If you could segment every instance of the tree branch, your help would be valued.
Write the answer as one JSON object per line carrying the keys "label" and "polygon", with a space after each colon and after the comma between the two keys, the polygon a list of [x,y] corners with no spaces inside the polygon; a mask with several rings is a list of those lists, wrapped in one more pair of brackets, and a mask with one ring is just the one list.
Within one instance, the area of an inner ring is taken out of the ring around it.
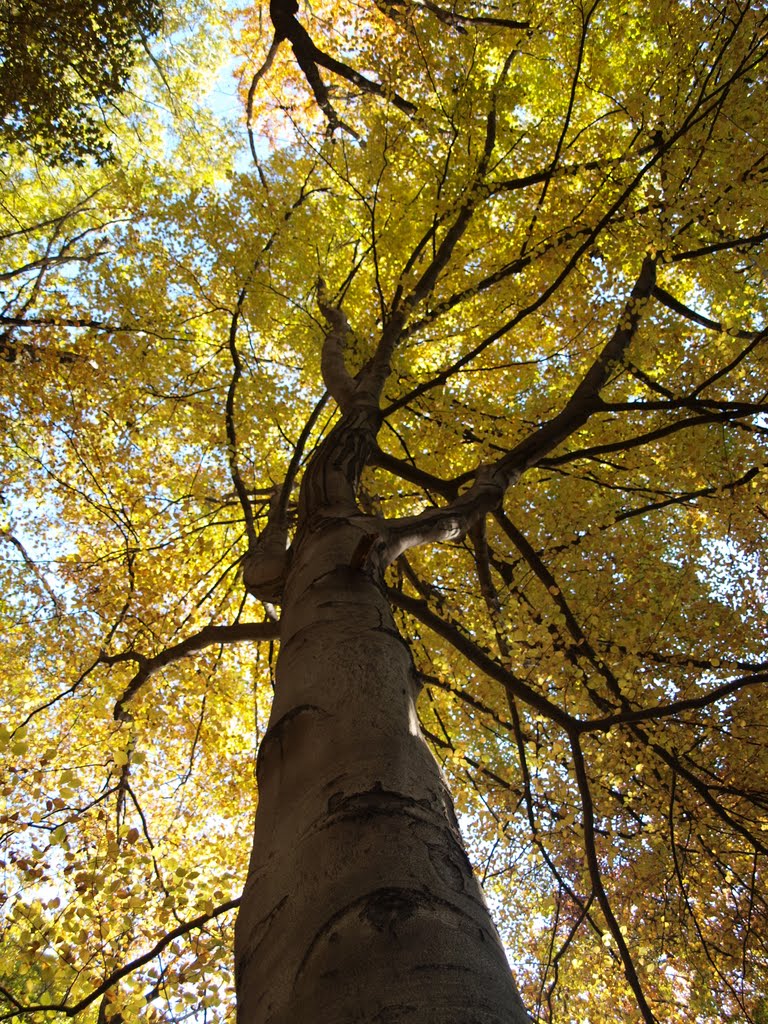
{"label": "tree branch", "polygon": [[46,579],[44,573],[40,571],[34,560],[30,556],[23,545],[15,536],[5,529],[0,529],[0,539],[5,540],[14,546],[20,553],[25,565],[36,577],[52,601],[57,618],[61,615],[63,610],[59,599]]}
{"label": "tree branch", "polygon": [[607,731],[616,725],[628,725],[646,721],[654,721],[678,715],[685,711],[702,709],[744,688],[762,683],[768,683],[768,671],[732,680],[699,697],[680,700],[664,705],[636,710],[627,710],[599,719],[586,720],[579,723],[577,732]]}
{"label": "tree branch", "polygon": [[225,419],[230,475],[242,509],[249,546],[254,546],[257,539],[252,508],[246,487],[239,472],[237,439],[234,416],[234,407],[237,387],[242,375],[242,365],[237,348],[236,340],[239,320],[247,293],[247,286],[244,285],[239,292],[235,308],[231,316],[228,345],[233,366],[233,372],[227,394],[225,409]]}
{"label": "tree branch", "polygon": [[65,1003],[41,1005],[22,1006],[13,997],[9,997],[16,1006],[16,1010],[0,1017],[0,1021],[12,1020],[20,1016],[42,1013],[61,1013],[68,1017],[74,1017],[88,1007],[123,978],[151,961],[176,939],[194,930],[202,928],[210,921],[240,906],[241,898],[237,897],[222,904],[208,914],[203,914],[187,922],[184,922],[168,933],[148,951],[114,971],[104,979],[102,983],[72,1006]]}
{"label": "tree branch", "polygon": [[289,485],[287,481],[282,485],[274,488],[269,501],[269,508],[266,525],[258,536],[253,537],[243,561],[243,582],[247,591],[259,600],[268,604],[280,603],[282,596],[289,559],[289,545],[286,489]]}
{"label": "tree branch", "polygon": [[695,249],[669,254],[670,262],[678,262],[693,259],[731,249],[750,248],[759,245],[768,239],[768,229],[751,235],[701,246]]}
{"label": "tree branch", "polygon": [[429,608],[426,601],[411,597],[396,589],[388,588],[388,595],[394,604],[411,614],[438,635],[444,638],[459,652],[491,678],[499,682],[511,694],[546,717],[568,730],[577,724],[577,720],[501,666],[489,655],[462,633],[454,626],[447,623]]}
{"label": "tree branch", "polygon": [[634,337],[641,318],[644,305],[655,284],[656,266],[655,257],[645,256],[641,271],[622,314],[620,324],[592,364],[560,413],[541,426],[513,449],[497,463],[497,471],[511,482],[524,470],[536,464],[549,452],[584,424],[602,405],[600,392],[612,373],[621,362]]}
{"label": "tree branch", "polygon": [[335,305],[330,301],[324,280],[318,276],[317,283],[317,299],[318,305],[328,325],[321,356],[321,370],[325,385],[343,413],[350,409],[357,388],[357,384],[347,368],[344,353],[346,343],[352,332],[346,316],[340,307]]}
{"label": "tree branch", "polygon": [[691,416],[627,439],[592,446],[588,448],[571,450],[560,455],[542,459],[538,464],[541,466],[554,467],[582,459],[593,459],[612,452],[625,451],[645,445],[683,430],[714,423],[726,423],[737,420],[743,415],[755,415],[755,413],[743,414],[726,412]]}
{"label": "tree branch", "polygon": [[278,624],[270,621],[259,623],[238,623],[220,626],[208,626],[192,636],[152,657],[130,651],[113,655],[101,654],[97,663],[111,666],[128,661],[138,664],[139,668],[116,703],[114,710],[114,718],[119,721],[131,721],[132,717],[125,706],[136,694],[150,677],[160,669],[204,648],[212,645],[276,639],[280,633]]}
{"label": "tree branch", "polygon": [[[528,29],[531,22],[483,15],[464,15],[453,12],[440,7],[431,0],[412,0],[414,7],[424,9],[432,13],[442,22],[463,31],[462,24],[480,24],[512,29]],[[397,0],[390,0],[388,5],[396,6]]]}
{"label": "tree branch", "polygon": [[270,0],[270,15],[275,32],[272,48],[276,48],[283,39],[289,40],[298,63],[317,102],[328,120],[331,130],[344,126],[330,102],[328,91],[318,71],[318,66],[323,67],[356,86],[360,90],[386,99],[403,112],[410,114],[415,112],[416,106],[394,92],[390,92],[381,84],[361,74],[346,64],[330,56],[316,46],[306,30],[297,19],[298,7],[296,0]]}
{"label": "tree branch", "polygon": [[539,427],[524,440],[494,463],[480,467],[470,488],[444,507],[424,510],[420,515],[389,521],[386,530],[386,542],[382,551],[383,565],[389,564],[402,553],[412,547],[426,543],[461,539],[480,516],[498,507],[506,490],[518,480],[525,470],[537,464],[547,452],[556,447],[604,406],[599,394],[614,368],[620,363],[636,332],[645,302],[651,293],[655,280],[655,260],[648,255],[644,260],[640,274],[622,314],[620,325],[585,374],[561,412]]}
{"label": "tree branch", "polygon": [[593,888],[613,939],[616,943],[624,968],[625,974],[646,1024],[656,1024],[657,1020],[648,1004],[630,952],[619,924],[614,914],[601,877],[595,842],[594,812],[590,787],[583,756],[577,737],[572,735],[571,746],[577,783],[581,797],[584,834],[584,845],[587,863]]}
{"label": "tree branch", "polygon": [[[675,298],[670,293],[657,284],[653,290],[653,297],[667,308],[681,316],[707,329],[723,333],[726,329],[722,324],[698,313]],[[767,331],[758,332],[739,329],[732,335],[739,338],[748,340],[757,339],[764,339]]]}

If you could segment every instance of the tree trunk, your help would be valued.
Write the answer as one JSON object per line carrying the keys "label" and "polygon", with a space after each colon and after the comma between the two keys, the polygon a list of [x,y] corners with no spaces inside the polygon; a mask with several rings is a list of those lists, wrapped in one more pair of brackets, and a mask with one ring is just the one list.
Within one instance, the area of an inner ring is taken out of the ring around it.
{"label": "tree trunk", "polygon": [[464,850],[446,783],[420,732],[415,707],[417,683],[410,650],[396,629],[378,572],[361,556],[377,533],[376,521],[359,515],[313,515],[294,540],[291,570],[285,587],[274,707],[257,761],[259,801],[250,869],[237,922],[236,968],[239,1024],[385,1024],[529,1024],[494,926]]}

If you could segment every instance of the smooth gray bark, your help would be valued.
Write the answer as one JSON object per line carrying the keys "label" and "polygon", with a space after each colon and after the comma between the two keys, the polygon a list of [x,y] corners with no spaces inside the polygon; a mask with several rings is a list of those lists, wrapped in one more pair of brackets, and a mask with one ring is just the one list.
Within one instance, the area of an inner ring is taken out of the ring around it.
{"label": "smooth gray bark", "polygon": [[275,697],[269,727],[258,756],[259,801],[250,869],[236,928],[236,969],[239,1024],[342,1024],[384,1022],[407,1024],[529,1024],[501,944],[466,855],[445,781],[421,734],[415,709],[416,679],[410,651],[395,627],[378,568],[358,554],[369,547],[376,520],[337,513],[311,515],[294,540],[291,568],[284,591]]}

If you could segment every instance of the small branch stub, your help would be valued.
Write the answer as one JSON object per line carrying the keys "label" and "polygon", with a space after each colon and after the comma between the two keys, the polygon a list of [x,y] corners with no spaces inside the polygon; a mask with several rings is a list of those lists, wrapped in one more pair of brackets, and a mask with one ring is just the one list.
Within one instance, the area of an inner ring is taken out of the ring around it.
{"label": "small branch stub", "polygon": [[281,603],[284,585],[289,563],[289,544],[287,520],[281,499],[282,488],[277,486],[271,496],[267,523],[254,544],[250,546],[243,560],[243,580],[245,588],[251,595],[266,603],[275,604]]}

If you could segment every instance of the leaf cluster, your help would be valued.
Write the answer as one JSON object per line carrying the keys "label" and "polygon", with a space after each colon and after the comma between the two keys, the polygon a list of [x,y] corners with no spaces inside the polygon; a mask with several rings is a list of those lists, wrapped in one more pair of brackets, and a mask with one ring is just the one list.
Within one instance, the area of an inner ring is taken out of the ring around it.
{"label": "leaf cluster", "polygon": [[138,47],[158,31],[161,24],[161,10],[156,0],[65,0],[52,4],[37,0],[20,3],[5,0],[0,8],[0,135],[4,149],[13,144],[31,148],[45,163],[81,163],[89,157],[101,163],[109,159],[113,149],[104,127],[104,108],[115,104],[128,83]]}

